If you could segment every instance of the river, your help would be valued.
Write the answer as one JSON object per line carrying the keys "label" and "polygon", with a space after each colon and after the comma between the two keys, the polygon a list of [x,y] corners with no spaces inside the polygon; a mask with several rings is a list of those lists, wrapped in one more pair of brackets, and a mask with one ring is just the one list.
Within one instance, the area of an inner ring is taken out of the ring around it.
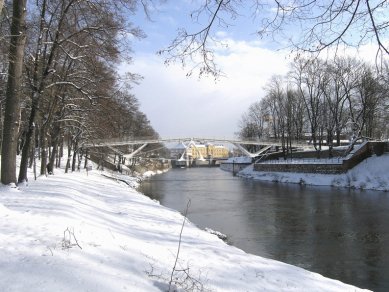
{"label": "river", "polygon": [[152,177],[142,183],[141,191],[148,196],[159,201],[163,205],[184,212],[189,199],[191,203],[188,213],[188,218],[201,228],[208,227],[228,235],[228,243],[250,253],[292,264],[359,287],[379,291],[389,291],[389,194],[383,192],[350,190],[327,187],[303,186],[292,184],[281,184],[248,180],[235,177],[217,168],[193,168],[189,169],[173,169],[166,173]]}

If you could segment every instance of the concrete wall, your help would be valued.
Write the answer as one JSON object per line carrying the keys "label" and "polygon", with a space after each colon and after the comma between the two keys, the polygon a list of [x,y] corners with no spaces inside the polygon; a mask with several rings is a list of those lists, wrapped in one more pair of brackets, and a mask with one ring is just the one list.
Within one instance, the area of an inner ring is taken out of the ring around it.
{"label": "concrete wall", "polygon": [[[263,162],[254,164],[254,171],[285,172],[315,173],[330,174],[345,173],[350,169],[354,167],[362,161],[374,154],[379,155],[385,153],[389,153],[389,142],[368,142],[357,150],[350,158],[344,159],[342,164],[300,164],[296,163],[290,164],[278,163],[280,164],[274,163],[275,164]],[[294,158],[312,158],[312,154],[317,152],[310,152],[305,156],[303,156],[304,152],[300,152],[298,156],[294,156]],[[277,157],[276,155],[271,157]]]}
{"label": "concrete wall", "polygon": [[[288,158],[328,158],[329,156],[329,151],[327,150],[323,150],[319,152],[317,151],[310,151],[296,152],[292,153],[291,157],[289,156]],[[284,156],[282,152],[275,152],[277,153],[273,153],[269,154],[260,161],[262,161],[278,159],[284,159]],[[332,150],[332,156],[335,157],[341,156],[344,154],[344,150],[340,151],[338,150]]]}
{"label": "concrete wall", "polygon": [[220,164],[220,169],[222,169],[222,170],[236,173],[242,170],[248,166],[252,164],[250,163],[236,163],[224,162]]}
{"label": "concrete wall", "polygon": [[277,172],[288,172],[309,173],[335,174],[346,172],[342,164],[267,164],[263,164],[259,163],[254,165],[254,171]]}

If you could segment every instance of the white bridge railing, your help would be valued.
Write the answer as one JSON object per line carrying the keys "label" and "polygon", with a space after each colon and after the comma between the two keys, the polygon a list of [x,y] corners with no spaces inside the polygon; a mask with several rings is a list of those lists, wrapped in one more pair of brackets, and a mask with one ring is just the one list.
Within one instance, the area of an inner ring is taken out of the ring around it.
{"label": "white bridge railing", "polygon": [[[107,147],[116,153],[128,158],[132,158],[133,157],[149,144],[178,143],[182,142],[188,145],[194,142],[206,144],[208,142],[224,144],[231,144],[241,150],[243,154],[249,157],[254,158],[264,153],[274,146],[282,146],[281,141],[274,140],[244,140],[224,138],[207,138],[201,137],[167,138],[139,137],[126,137],[128,138],[104,139],[91,141],[83,144],[83,148],[90,148]],[[313,146],[306,143],[302,143],[301,141],[297,141],[291,145],[295,147],[307,149],[313,149]],[[258,152],[252,153],[241,145],[257,145],[262,147]],[[132,153],[127,154],[113,147],[124,146],[134,146],[130,148],[138,148],[132,150]]]}
{"label": "white bridge railing", "polygon": [[[210,138],[198,137],[164,138],[136,137],[132,138],[119,138],[108,139],[94,140],[84,144],[83,146],[86,148],[128,145],[151,144],[165,143],[180,142],[185,142],[194,141],[201,142],[206,143],[204,142],[224,143],[246,145],[251,145],[274,146],[281,146],[282,142],[278,140],[242,140],[230,138]],[[312,148],[312,146],[305,142],[301,141],[292,142],[292,147],[307,147]]]}

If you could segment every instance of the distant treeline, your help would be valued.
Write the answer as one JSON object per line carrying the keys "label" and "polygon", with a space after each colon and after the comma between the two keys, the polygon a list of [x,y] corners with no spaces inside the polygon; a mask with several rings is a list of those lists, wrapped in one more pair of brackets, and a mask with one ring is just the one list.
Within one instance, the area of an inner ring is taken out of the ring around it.
{"label": "distant treeline", "polygon": [[295,141],[310,141],[319,152],[324,144],[328,145],[331,153],[332,146],[341,145],[341,139],[345,138],[355,140],[362,137],[377,139],[387,139],[389,135],[389,67],[386,62],[378,71],[376,67],[350,57],[338,57],[331,61],[327,61],[320,59],[297,59],[291,66],[290,72],[285,76],[273,76],[265,88],[266,96],[251,105],[241,118],[237,135],[243,139],[274,138],[282,141],[284,154],[288,155]]}

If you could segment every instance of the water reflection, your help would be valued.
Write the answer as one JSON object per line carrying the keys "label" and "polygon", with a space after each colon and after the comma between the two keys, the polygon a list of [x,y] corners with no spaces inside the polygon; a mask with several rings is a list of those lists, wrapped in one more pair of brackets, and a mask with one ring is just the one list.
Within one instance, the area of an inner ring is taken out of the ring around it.
{"label": "water reflection", "polygon": [[343,189],[257,182],[232,177],[230,174],[214,168],[174,170],[164,174],[156,176],[143,183],[142,191],[149,196],[160,201],[164,205],[183,212],[189,199],[192,203],[188,215],[191,221],[204,228],[209,227],[227,234],[231,243],[247,252],[293,264],[354,285],[378,291],[389,291],[389,198],[387,193],[367,191],[363,192]]}

